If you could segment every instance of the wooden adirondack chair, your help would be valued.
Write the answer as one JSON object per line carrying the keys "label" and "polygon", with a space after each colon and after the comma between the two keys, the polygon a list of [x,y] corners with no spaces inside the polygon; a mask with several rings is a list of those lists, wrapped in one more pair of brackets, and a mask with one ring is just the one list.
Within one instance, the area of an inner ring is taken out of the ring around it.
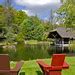
{"label": "wooden adirondack chair", "polygon": [[43,72],[44,75],[61,75],[62,69],[68,69],[69,67],[69,65],[64,61],[65,59],[65,54],[53,54],[51,65],[51,66],[45,63],[41,60],[37,60],[37,62],[41,68]]}
{"label": "wooden adirondack chair", "polygon": [[21,61],[17,63],[14,69],[10,69],[10,60],[8,55],[6,54],[0,54],[0,75],[18,75],[19,70],[20,72],[21,66],[23,65],[23,61],[22,63]]}

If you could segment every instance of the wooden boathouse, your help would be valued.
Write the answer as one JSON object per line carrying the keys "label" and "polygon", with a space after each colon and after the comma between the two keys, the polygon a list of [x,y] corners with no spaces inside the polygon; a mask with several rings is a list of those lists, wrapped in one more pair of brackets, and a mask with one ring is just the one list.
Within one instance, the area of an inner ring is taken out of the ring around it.
{"label": "wooden boathouse", "polygon": [[61,47],[61,49],[65,49],[64,48],[69,46],[72,40],[75,40],[75,34],[71,28],[64,28],[60,27],[55,29],[50,32],[49,33],[48,38],[50,38],[54,40],[53,42],[56,47]]}

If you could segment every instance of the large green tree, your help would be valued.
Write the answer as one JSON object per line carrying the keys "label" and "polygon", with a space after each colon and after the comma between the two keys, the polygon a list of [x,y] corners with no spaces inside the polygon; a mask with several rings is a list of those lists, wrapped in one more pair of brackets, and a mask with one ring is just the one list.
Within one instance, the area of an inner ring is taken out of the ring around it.
{"label": "large green tree", "polygon": [[[44,27],[40,22],[39,25],[36,19],[36,21],[31,18],[24,20],[22,24],[21,25],[21,29],[22,31],[21,30],[22,33],[20,34],[25,36],[23,38],[26,40],[43,40],[44,31]],[[34,19],[35,19],[35,18],[34,17]]]}
{"label": "large green tree", "polygon": [[14,13],[14,24],[18,25],[19,26],[24,20],[28,18],[28,15],[27,17],[26,13],[21,10],[15,10]]}
{"label": "large green tree", "polygon": [[62,6],[59,8],[58,13],[59,14],[62,16],[64,15],[63,20],[64,18],[64,23],[66,27],[70,27],[75,28],[75,0],[61,0],[62,2]]}
{"label": "large green tree", "polygon": [[4,3],[5,4],[0,5],[0,29],[3,33],[3,37],[5,37],[7,42],[11,42],[15,40],[16,37],[20,30],[18,29],[20,29],[20,25],[23,21],[24,20],[29,17],[24,13],[26,12],[22,12],[24,11],[14,9],[11,4],[11,0],[5,0]]}

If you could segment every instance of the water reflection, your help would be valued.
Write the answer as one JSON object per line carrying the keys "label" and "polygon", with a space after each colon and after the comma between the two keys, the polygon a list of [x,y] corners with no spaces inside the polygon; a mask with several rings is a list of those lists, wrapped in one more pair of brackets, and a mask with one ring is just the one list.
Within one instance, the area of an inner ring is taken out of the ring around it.
{"label": "water reflection", "polygon": [[27,44],[19,43],[16,45],[16,53],[15,50],[10,50],[9,48],[8,52],[10,56],[11,60],[27,60],[38,59],[39,57],[39,59],[43,58],[47,58],[51,56],[49,55],[48,51],[49,45],[43,44],[35,44],[31,45]]}
{"label": "water reflection", "polygon": [[0,47],[0,54],[4,53],[3,52],[3,49],[1,45]]}
{"label": "water reflection", "polygon": [[64,49],[63,51],[61,48],[60,48],[53,46],[49,46],[51,45],[46,43],[45,45],[45,43],[39,44],[35,44],[29,45],[31,44],[24,44],[23,42],[22,43],[18,43],[16,46],[15,44],[15,48],[7,48],[3,50],[3,48],[0,48],[0,52],[1,54],[4,53],[8,53],[10,57],[11,60],[28,60],[39,59],[46,58],[50,58],[50,56],[54,53],[66,53],[64,52],[69,53],[69,49],[65,48]]}

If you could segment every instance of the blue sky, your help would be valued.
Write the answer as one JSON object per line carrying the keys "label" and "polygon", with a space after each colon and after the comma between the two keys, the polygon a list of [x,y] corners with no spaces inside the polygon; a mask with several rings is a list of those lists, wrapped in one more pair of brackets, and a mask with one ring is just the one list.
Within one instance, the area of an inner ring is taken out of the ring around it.
{"label": "blue sky", "polygon": [[[13,0],[12,4],[14,8],[18,9],[16,10],[21,10],[25,12],[26,12],[27,15],[31,16],[36,15],[41,19],[48,20],[46,19],[50,18],[50,12],[51,10],[55,11],[57,9],[61,6],[61,4],[60,0]],[[1,3],[5,0],[0,0],[0,4]]]}

